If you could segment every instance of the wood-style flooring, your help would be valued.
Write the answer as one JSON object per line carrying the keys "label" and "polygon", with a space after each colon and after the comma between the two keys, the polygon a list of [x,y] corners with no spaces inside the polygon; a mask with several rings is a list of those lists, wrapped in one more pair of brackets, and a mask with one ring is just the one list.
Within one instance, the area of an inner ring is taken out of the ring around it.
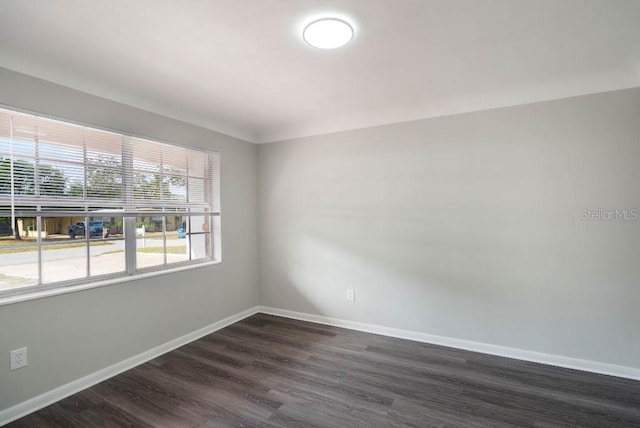
{"label": "wood-style flooring", "polygon": [[257,314],[155,359],[12,423],[11,427],[287,427],[532,427],[640,427],[640,382],[543,365],[298,321],[261,314]]}

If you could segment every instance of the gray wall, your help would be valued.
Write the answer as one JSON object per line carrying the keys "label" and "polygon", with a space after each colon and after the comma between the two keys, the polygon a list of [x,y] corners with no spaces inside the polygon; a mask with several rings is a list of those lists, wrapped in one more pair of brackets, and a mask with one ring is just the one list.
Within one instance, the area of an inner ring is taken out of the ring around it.
{"label": "gray wall", "polygon": [[[261,304],[273,307],[528,350],[640,368],[640,259],[640,220],[587,221],[580,218],[582,209],[636,209],[640,210],[640,88],[568,99],[391,125],[268,144],[259,146],[259,207]],[[346,288],[356,289],[356,303],[346,302]]]}
{"label": "gray wall", "polygon": [[[221,189],[223,262],[217,265],[94,289],[4,306],[0,306],[0,411],[11,406],[193,331],[258,304],[257,246],[257,149],[255,145],[207,130],[89,95],[0,68],[0,103],[75,121],[193,146],[218,150],[221,154]],[[29,367],[13,372],[9,371],[9,350],[28,346]]]}
{"label": "gray wall", "polygon": [[[507,346],[634,367],[640,367],[639,255],[640,221],[588,221],[581,219],[581,209],[640,209],[640,89],[629,90],[354,131],[259,146],[0,68],[0,103],[45,114],[173,142],[219,150],[222,157],[223,264],[0,307],[0,411],[13,405],[261,303],[268,306]],[[9,349],[29,346],[29,368],[9,373]],[[346,302],[346,288],[356,288],[356,303]]]}

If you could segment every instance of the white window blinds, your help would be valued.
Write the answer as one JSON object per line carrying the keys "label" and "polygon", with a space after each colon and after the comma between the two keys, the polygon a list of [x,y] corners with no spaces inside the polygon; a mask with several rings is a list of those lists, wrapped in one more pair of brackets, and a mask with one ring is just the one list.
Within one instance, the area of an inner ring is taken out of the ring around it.
{"label": "white window blinds", "polygon": [[136,208],[152,208],[183,207],[187,204],[204,212],[213,209],[213,182],[217,167],[215,154],[158,142],[70,124],[25,114],[0,110],[0,168],[8,172],[0,175],[0,195],[14,194],[22,202],[49,201],[73,206],[80,204],[95,205],[98,201],[109,206]]}
{"label": "white window blinds", "polygon": [[[13,273],[18,272],[19,256],[0,257],[0,296],[9,283],[27,286],[79,282],[104,275],[134,274],[141,270],[219,259],[219,242],[220,226],[217,188],[219,158],[217,153],[179,146],[68,123],[23,113],[0,109],[0,245],[0,254],[24,253],[31,275],[27,278]],[[61,263],[69,264],[69,270],[58,269]],[[79,244],[86,252],[74,250]]]}

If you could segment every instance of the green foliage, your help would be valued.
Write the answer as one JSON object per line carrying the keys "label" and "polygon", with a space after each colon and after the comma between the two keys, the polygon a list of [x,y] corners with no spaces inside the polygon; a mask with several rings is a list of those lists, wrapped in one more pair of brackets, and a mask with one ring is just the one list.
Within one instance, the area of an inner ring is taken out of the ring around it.
{"label": "green foliage", "polygon": [[116,220],[111,223],[112,233],[119,234],[121,234],[123,231],[123,221],[121,220]]}
{"label": "green foliage", "polygon": [[1,219],[0,217],[0,236],[9,235],[13,234],[12,233],[11,218],[6,217],[2,217]]}
{"label": "green foliage", "polygon": [[[41,164],[39,167],[39,180],[40,194],[48,196],[61,196],[66,195],[66,189],[68,180],[63,170],[47,164]],[[35,184],[35,168],[32,162],[19,159],[13,161],[14,177],[14,189],[16,195],[34,195],[36,187]],[[11,161],[7,158],[0,158],[0,194],[11,194]]]}
{"label": "green foliage", "polygon": [[[34,167],[32,163],[19,159],[13,161],[14,177],[14,186],[15,194],[20,195],[35,195]],[[8,158],[2,158],[0,161],[0,194],[11,194],[11,160]]]}
{"label": "green foliage", "polygon": [[138,172],[134,174],[134,194],[136,199],[147,199],[151,200],[168,199],[178,199],[180,195],[176,195],[171,192],[171,186],[182,187],[186,186],[186,181],[184,177],[175,176],[170,174],[175,173],[170,167],[164,167],[161,172],[159,165],[156,172]]}
{"label": "green foliage", "polygon": [[62,170],[47,164],[41,164],[39,167],[39,193],[43,196],[63,196],[66,194],[67,178]]}
{"label": "green foliage", "polygon": [[[60,196],[83,197],[86,190],[86,196],[90,198],[105,199],[121,199],[123,190],[122,165],[118,158],[106,156],[89,159],[86,168],[86,188],[84,183],[75,181],[71,182],[63,170],[48,164],[40,164],[38,169],[40,196]],[[166,167],[161,171],[158,165],[158,172],[143,173],[139,172],[134,173],[134,194],[136,199],[143,199],[158,200],[162,198],[167,199],[178,199],[179,195],[172,194],[171,186],[184,187],[186,183],[183,177],[171,175],[174,171]],[[36,189],[34,163],[25,160],[17,159],[13,162],[14,178],[14,189],[16,195],[35,195]],[[11,194],[11,161],[7,158],[0,158],[0,194]]]}
{"label": "green foliage", "polygon": [[109,199],[117,199],[122,197],[122,167],[119,159],[111,157],[100,157],[88,160],[91,164],[86,167],[87,175],[87,196],[92,198]]}

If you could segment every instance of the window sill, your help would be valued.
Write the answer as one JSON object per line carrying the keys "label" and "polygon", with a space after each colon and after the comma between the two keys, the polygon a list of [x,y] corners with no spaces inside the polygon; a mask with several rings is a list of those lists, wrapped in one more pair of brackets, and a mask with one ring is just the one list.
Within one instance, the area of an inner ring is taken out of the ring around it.
{"label": "window sill", "polygon": [[221,261],[209,261],[206,262],[147,272],[132,275],[113,278],[81,284],[28,292],[23,294],[16,294],[0,298],[0,306],[3,306],[32,300],[92,289],[106,286],[134,281],[172,273],[211,266],[221,264]]}

